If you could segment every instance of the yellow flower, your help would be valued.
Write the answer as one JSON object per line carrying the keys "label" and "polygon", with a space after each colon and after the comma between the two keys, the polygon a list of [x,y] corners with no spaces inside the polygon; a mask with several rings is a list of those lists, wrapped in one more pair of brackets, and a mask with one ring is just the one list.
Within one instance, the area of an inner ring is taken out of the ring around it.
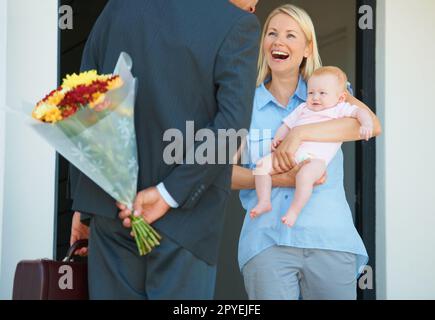
{"label": "yellow flower", "polygon": [[65,97],[65,93],[62,91],[56,91],[53,95],[49,97],[45,103],[51,105],[58,106],[60,103],[64,98]]}
{"label": "yellow flower", "polygon": [[123,83],[122,79],[118,76],[108,82],[108,87],[107,85],[108,90],[112,90],[120,88],[123,84]]}
{"label": "yellow flower", "polygon": [[38,104],[35,109],[34,109],[32,113],[32,117],[38,120],[41,120],[45,115],[48,110],[51,106],[44,103],[40,103],[42,104]]}
{"label": "yellow flower", "polygon": [[56,108],[57,109],[52,109],[47,112],[45,116],[45,121],[51,123],[57,123],[55,122],[60,121],[63,119],[61,114],[60,110]]}
{"label": "yellow flower", "polygon": [[89,103],[89,107],[92,109],[96,106],[104,102],[106,95],[98,92],[92,95],[93,100]]}
{"label": "yellow flower", "polygon": [[97,80],[105,81],[110,78],[110,75],[98,75],[96,70],[91,70],[89,71],[83,72],[78,75],[75,73],[71,75],[67,75],[65,79],[63,81],[62,88],[66,90],[71,90],[75,88],[80,85],[89,85],[93,82]]}
{"label": "yellow flower", "polygon": [[34,110],[32,114],[32,117],[38,120],[48,122],[52,122],[54,123],[58,121],[62,120],[61,112],[60,111],[56,106],[45,103],[40,103]]}

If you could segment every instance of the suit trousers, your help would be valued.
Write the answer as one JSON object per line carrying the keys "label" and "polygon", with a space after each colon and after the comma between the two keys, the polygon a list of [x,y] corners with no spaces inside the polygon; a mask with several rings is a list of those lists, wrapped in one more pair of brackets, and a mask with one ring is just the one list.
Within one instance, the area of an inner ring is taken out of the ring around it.
{"label": "suit trousers", "polygon": [[216,275],[216,266],[209,265],[196,257],[192,253],[180,246],[165,235],[158,231],[163,238],[160,245],[155,248],[148,255],[140,257],[135,241],[130,234],[131,230],[123,227],[120,219],[109,219],[93,215],[90,225],[89,253],[88,262],[89,292],[91,300],[204,300],[213,299],[214,295]]}
{"label": "suit trousers", "polygon": [[283,246],[273,246],[263,251],[249,261],[242,269],[246,289],[250,300],[297,300],[301,298],[305,300],[356,300],[356,256],[352,253],[318,249],[307,249]]}

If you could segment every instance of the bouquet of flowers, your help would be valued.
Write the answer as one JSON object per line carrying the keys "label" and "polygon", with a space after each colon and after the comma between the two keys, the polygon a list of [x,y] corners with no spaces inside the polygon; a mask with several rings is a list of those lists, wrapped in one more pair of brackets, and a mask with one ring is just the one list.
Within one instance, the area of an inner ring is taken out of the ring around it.
{"label": "bouquet of flowers", "polygon": [[[58,152],[92,180],[117,201],[131,208],[137,192],[138,169],[137,150],[134,123],[134,106],[137,80],[131,74],[132,60],[126,53],[121,53],[113,75],[98,75],[96,71],[91,71],[70,75],[65,78],[61,87],[53,91],[37,104],[33,109],[31,126]],[[160,235],[148,224],[141,218],[132,216],[132,228],[140,255],[144,255],[150,252],[155,246],[159,245]]]}

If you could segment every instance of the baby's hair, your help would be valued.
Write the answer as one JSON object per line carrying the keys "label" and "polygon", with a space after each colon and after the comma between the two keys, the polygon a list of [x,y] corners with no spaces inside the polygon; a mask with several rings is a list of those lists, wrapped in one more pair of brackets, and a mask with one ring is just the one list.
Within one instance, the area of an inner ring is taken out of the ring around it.
{"label": "baby's hair", "polygon": [[327,74],[336,76],[337,79],[340,85],[340,87],[342,87],[344,91],[346,91],[348,86],[348,78],[345,72],[343,71],[339,68],[334,66],[324,66],[326,67],[321,67],[315,70],[311,76],[311,77],[324,75]]}

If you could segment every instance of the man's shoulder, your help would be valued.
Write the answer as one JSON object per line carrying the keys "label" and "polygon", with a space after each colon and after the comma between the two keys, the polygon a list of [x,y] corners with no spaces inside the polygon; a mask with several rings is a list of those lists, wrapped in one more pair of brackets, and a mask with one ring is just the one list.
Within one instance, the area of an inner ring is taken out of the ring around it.
{"label": "man's shoulder", "polygon": [[227,16],[230,20],[237,21],[245,17],[249,17],[254,18],[255,16],[253,14],[241,9],[234,5],[228,0],[221,1],[217,1],[215,2],[212,0]]}
{"label": "man's shoulder", "polygon": [[181,12],[183,10],[185,16],[203,23],[204,27],[208,29],[208,31],[215,31],[219,33],[226,34],[236,25],[240,23],[247,23],[255,21],[259,22],[255,15],[239,8],[233,4],[228,0],[200,0],[202,1],[189,0],[185,1],[171,0],[174,5],[179,6]]}
{"label": "man's shoulder", "polygon": [[[157,1],[133,0],[129,1],[121,0],[110,0],[105,8],[106,15],[111,21],[114,16],[135,16],[140,15],[142,18],[132,19],[137,22],[143,22],[145,26],[149,22],[155,23],[156,19],[167,25],[195,25],[207,30],[211,37],[218,34],[226,34],[236,25],[241,21],[248,23],[258,20],[256,16],[241,9],[232,4],[229,0],[173,0]],[[116,19],[117,22],[124,23],[123,19]]]}
{"label": "man's shoulder", "polygon": [[[249,13],[239,8],[233,4],[228,0],[206,0],[196,1],[188,0],[188,2],[192,4],[192,6],[198,7],[200,6],[206,9],[208,9],[211,14],[216,14],[218,13],[223,14],[227,17],[240,17],[248,15],[252,15]],[[175,1],[177,0],[172,0]]]}
{"label": "man's shoulder", "polygon": [[200,1],[188,1],[189,6],[181,8],[179,7],[181,11],[185,13],[185,17],[191,20],[191,25],[195,25],[206,31],[207,29],[207,37],[215,42],[218,47],[227,39],[230,41],[238,41],[237,38],[242,36],[249,37],[255,32],[259,34],[260,30],[260,24],[256,16],[237,7],[228,0],[202,0]]}
{"label": "man's shoulder", "polygon": [[228,7],[228,22],[230,26],[230,28],[232,28],[236,25],[241,23],[254,25],[260,30],[261,28],[260,23],[256,15],[241,9],[233,5],[228,1],[226,3]]}
{"label": "man's shoulder", "polygon": [[210,22],[214,21],[219,28],[212,28],[223,34],[227,34],[231,30],[237,25],[241,23],[259,23],[255,15],[252,14],[237,7],[228,0],[200,0],[201,11],[207,13],[202,16],[204,20],[204,25],[210,26]]}

